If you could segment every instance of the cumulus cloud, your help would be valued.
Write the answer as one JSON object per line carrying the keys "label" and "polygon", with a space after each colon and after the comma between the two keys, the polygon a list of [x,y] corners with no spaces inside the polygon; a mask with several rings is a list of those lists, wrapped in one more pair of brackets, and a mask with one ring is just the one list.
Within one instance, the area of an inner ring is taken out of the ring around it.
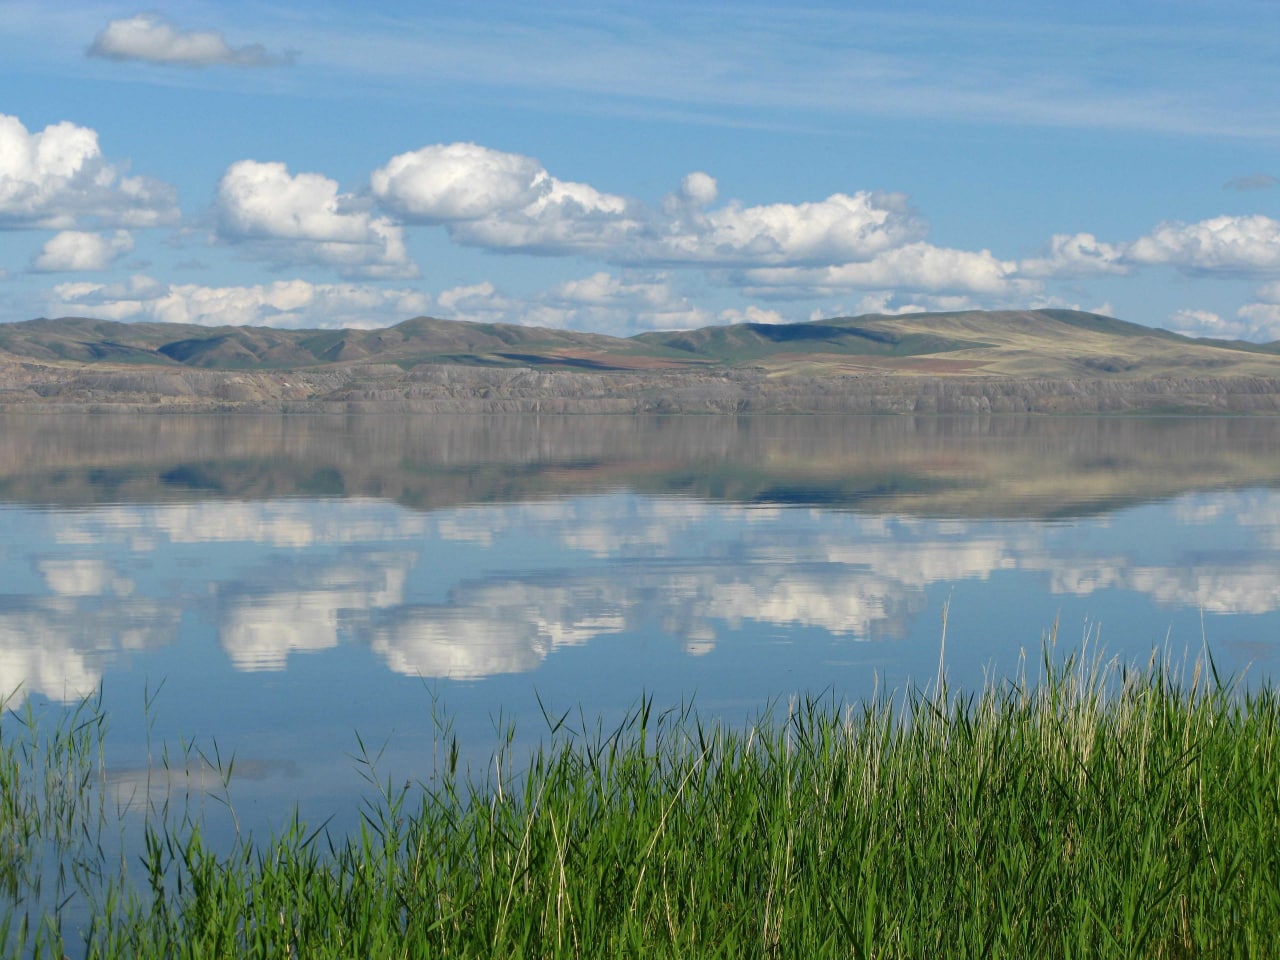
{"label": "cumulus cloud", "polygon": [[584,251],[619,243],[639,232],[642,224],[631,215],[632,202],[584,184],[559,180],[548,173],[536,159],[468,143],[436,144],[396,156],[371,175],[371,190],[385,208],[409,222],[447,225],[450,235],[459,243],[505,250],[556,253]]}
{"label": "cumulus cloud", "polygon": [[416,265],[410,260],[404,243],[403,228],[364,209],[353,195],[339,193],[337,182],[317,173],[291,174],[284,163],[243,160],[231,165],[219,181],[217,205],[220,236],[229,242],[248,244],[254,252],[279,264],[316,263],[334,267],[346,277],[404,277],[417,275]]}
{"label": "cumulus cloud", "polygon": [[566,281],[522,299],[507,296],[488,281],[445,290],[435,298],[436,314],[446,318],[477,322],[506,323],[558,328],[571,328],[618,334],[629,334],[651,329],[681,329],[713,323],[714,314],[693,305],[689,298],[674,288],[665,274],[628,275],[622,278],[602,270],[588,277]]}
{"label": "cumulus cloud", "polygon": [[549,189],[526,207],[515,211],[497,211],[479,219],[450,224],[449,231],[454,241],[497,250],[519,250],[531,253],[557,254],[594,252],[610,257],[623,252],[643,233],[643,222],[631,213],[633,204],[623,198],[598,191],[586,184],[562,181],[551,177]]}
{"label": "cumulus cloud", "polygon": [[1037,289],[1033,281],[1017,279],[1018,264],[999,259],[986,250],[977,252],[937,247],[927,243],[913,243],[884,252],[867,261],[820,267],[764,267],[741,271],[740,281],[750,294],[766,297],[832,296],[846,290],[859,289],[877,290],[896,289],[934,293],[999,295],[1004,297],[1029,295]]}
{"label": "cumulus cloud", "polygon": [[371,190],[385,209],[408,222],[444,225],[455,242],[492,249],[554,254],[594,252],[613,262],[628,265],[713,265],[820,264],[869,259],[882,252],[922,238],[926,229],[900,194],[866,192],[838,193],[820,201],[749,206],[733,201],[714,208],[720,192],[714,177],[702,171],[691,172],[657,210],[586,184],[556,179],[535,159],[467,143],[437,144],[394,157],[371,176]]}
{"label": "cumulus cloud", "polygon": [[700,207],[710,206],[718,197],[718,184],[714,177],[702,171],[694,171],[684,177],[681,182],[680,197],[688,204]]}
{"label": "cumulus cloud", "polygon": [[157,13],[142,13],[128,18],[111,21],[97,36],[87,51],[88,56],[120,61],[141,61],[154,64],[199,67],[222,65],[245,67],[258,67],[291,64],[294,59],[294,53],[273,54],[257,43],[233,48],[219,31],[181,30]]}
{"label": "cumulus cloud", "polygon": [[1179,310],[1169,317],[1168,329],[1188,336],[1230,339],[1239,335],[1239,325],[1225,319],[1218,314],[1211,311],[1187,308]]}
{"label": "cumulus cloud", "polygon": [[1073,235],[1053,235],[1044,256],[1022,260],[1019,266],[1019,273],[1025,277],[1079,277],[1102,274],[1127,274],[1130,268],[1124,261],[1124,247],[1099,241],[1092,233],[1078,233]]}
{"label": "cumulus cloud", "polygon": [[824,264],[867,260],[893,248],[923,238],[926,227],[910,211],[904,195],[860,191],[852,195],[839,193],[817,202],[747,206],[732,202],[711,211],[700,208],[715,195],[714,185],[685,178],[681,196],[698,202],[682,204],[682,214],[658,230],[656,236],[633,255],[638,259],[679,263],[742,265],[787,264]]}
{"label": "cumulus cloud", "polygon": [[852,310],[848,310],[841,304],[825,309],[815,309],[808,319],[815,320],[844,315],[865,315],[869,314],[884,315],[902,315],[912,313],[924,312],[926,308],[913,302],[900,303],[894,291],[877,291],[862,295]]}
{"label": "cumulus cloud", "polygon": [[1257,299],[1272,303],[1280,303],[1280,280],[1262,285],[1257,289],[1256,293]]}
{"label": "cumulus cloud", "polygon": [[396,156],[370,176],[373,192],[386,207],[408,221],[438,223],[479,219],[503,211],[515,211],[526,207],[550,190],[550,177],[536,160],[525,156],[494,150],[472,143],[435,144]]}
{"label": "cumulus cloud", "polygon": [[377,288],[353,284],[315,284],[299,279],[249,286],[214,287],[191,284],[162,284],[144,276],[135,276],[121,284],[70,283],[54,286],[53,315],[78,312],[113,320],[146,320],[214,326],[229,325],[258,325],[291,328],[371,328],[385,326],[427,312],[430,300],[418,291]]}
{"label": "cumulus cloud", "polygon": [[[455,242],[497,251],[593,256],[626,270],[699,268],[715,270],[713,279],[751,298],[776,301],[844,297],[851,291],[864,292],[859,312],[902,313],[928,309],[1061,305],[1046,285],[1047,281],[1128,275],[1141,266],[1168,265],[1187,272],[1264,273],[1280,270],[1280,222],[1265,216],[1222,216],[1193,223],[1167,222],[1134,242],[1107,242],[1088,232],[1052,235],[1041,254],[1019,260],[1002,259],[988,250],[945,248],[927,242],[927,226],[902,194],[864,191],[840,192],[816,201],[751,205],[723,199],[716,178],[704,171],[692,171],[656,207],[555,177],[533,158],[466,143],[432,145],[396,156],[371,176],[371,192],[385,210],[405,222],[441,225]],[[618,330],[694,326],[714,321],[715,315],[657,291],[660,287],[602,272],[518,305],[492,290],[471,289],[448,305],[470,318]],[[1270,329],[1270,301],[1247,306],[1236,321],[1211,322],[1208,317],[1182,317],[1184,327],[1227,337],[1234,327]],[[744,308],[729,308],[719,318],[730,323],[749,316]],[[634,312],[630,320],[609,312],[626,307]]]}
{"label": "cumulus cloud", "polygon": [[721,311],[718,318],[722,323],[731,324],[780,324],[790,322],[777,311],[764,309],[753,305],[749,305],[741,310],[732,308]]}
{"label": "cumulus cloud", "polygon": [[[713,311],[698,304],[677,275],[666,271],[623,270],[620,275],[604,270],[523,295],[508,293],[489,280],[446,289],[435,296],[417,295],[404,303],[414,311],[454,320],[587,330],[625,336],[649,330],[691,329],[717,323],[784,323],[799,319],[755,303]],[[219,288],[165,287],[139,292],[134,288],[155,282],[136,275],[126,284],[109,287],[92,283],[69,283],[58,286],[63,310],[70,304],[103,304],[103,311],[117,318],[170,313],[172,292],[199,291],[186,299],[214,298]],[[979,288],[973,295],[876,289],[860,297],[850,311],[839,301],[813,311],[809,320],[854,313],[898,314],[979,309],[990,300]],[[744,273],[753,286],[750,291],[764,299],[781,300],[831,294],[842,271],[761,270]],[[1005,302],[1036,305],[1062,305],[1041,296],[1030,282],[1011,278],[993,294]],[[263,290],[290,292],[295,289],[329,289],[296,281],[267,288],[230,288],[232,301],[257,301]],[[229,320],[225,322],[258,322],[281,326],[297,326],[293,311],[281,307],[281,317],[272,317],[264,307],[255,321]],[[927,274],[901,272],[896,278],[914,283],[933,282]],[[875,281],[889,279],[884,265],[876,265]],[[151,307],[133,301],[158,299],[162,302]],[[764,276],[782,286],[758,285]],[[801,283],[819,281],[827,286],[818,289]],[[370,294],[369,310],[380,309]],[[330,289],[357,290],[349,286]],[[274,304],[288,297],[272,298]]]}
{"label": "cumulus cloud", "polygon": [[1248,339],[1267,342],[1280,340],[1280,303],[1253,302],[1244,305],[1236,312],[1241,320],[1244,332],[1242,336]]}
{"label": "cumulus cloud", "polygon": [[511,309],[515,303],[498,295],[492,282],[484,281],[480,283],[451,288],[440,293],[436,299],[438,305],[448,311],[464,313],[477,308],[490,311]]}
{"label": "cumulus cloud", "polygon": [[1150,233],[1131,244],[1127,251],[1127,258],[1138,264],[1166,264],[1191,272],[1216,272],[1251,273],[1280,270],[1280,222],[1262,215],[1216,217],[1189,224],[1176,221],[1163,223]]}
{"label": "cumulus cloud", "polygon": [[647,329],[684,329],[705,325],[713,321],[713,315],[697,306],[673,287],[665,273],[621,278],[606,272],[598,272],[588,277],[562,283],[540,298],[543,315],[558,313],[561,324],[618,333],[632,333]]}
{"label": "cumulus cloud", "polygon": [[670,303],[673,295],[671,290],[661,278],[627,281],[605,272],[598,272],[588,277],[564,282],[553,289],[552,297],[558,301],[581,306],[607,306],[612,307],[623,305],[657,307]]}
{"label": "cumulus cloud", "polygon": [[108,163],[102,155],[96,131],[63,121],[32,134],[16,117],[0,114],[0,228],[41,228],[70,231],[88,221],[100,226],[145,227],[173,223],[179,216],[175,191],[171,186],[148,178],[126,176],[121,166]]}
{"label": "cumulus cloud", "polygon": [[58,272],[95,271],[107,269],[118,259],[134,249],[133,237],[128,231],[118,230],[112,236],[80,231],[62,231],[45,243],[40,253],[32,259],[32,270],[39,272]]}
{"label": "cumulus cloud", "polygon": [[[497,251],[593,256],[625,270],[700,268],[715,270],[711,278],[752,298],[777,301],[843,297],[852,291],[864,292],[860,312],[901,313],[929,309],[1061,305],[1047,281],[1126,275],[1143,266],[1166,265],[1191,273],[1263,274],[1280,270],[1280,222],[1266,216],[1223,216],[1192,223],[1168,221],[1133,242],[1107,242],[1088,232],[1052,235],[1041,254],[1019,260],[1002,259],[988,250],[945,248],[927,242],[927,226],[902,194],[865,191],[835,193],[819,201],[751,205],[723,199],[716,178],[704,171],[692,171],[655,207],[587,185],[559,180],[533,158],[466,143],[432,145],[396,156],[371,176],[371,192],[384,210],[406,222],[441,225],[455,242]],[[698,326],[716,316],[658,291],[660,287],[602,272],[516,306],[493,290],[469,290],[463,316],[613,330]],[[1246,306],[1235,321],[1189,315],[1180,319],[1184,327],[1223,336],[1271,329],[1271,300]],[[730,323],[747,317],[745,309],[729,308],[719,318]],[[1264,175],[1234,186],[1264,186]],[[634,312],[630,320],[609,312],[626,307]],[[461,294],[450,306],[463,306]]]}
{"label": "cumulus cloud", "polygon": [[1177,311],[1170,319],[1170,328],[1178,332],[1193,336],[1211,337],[1225,339],[1239,339],[1266,342],[1280,340],[1280,282],[1273,282],[1262,286],[1256,290],[1254,300],[1244,305],[1237,310],[1235,319],[1226,318],[1209,311],[1190,309]]}

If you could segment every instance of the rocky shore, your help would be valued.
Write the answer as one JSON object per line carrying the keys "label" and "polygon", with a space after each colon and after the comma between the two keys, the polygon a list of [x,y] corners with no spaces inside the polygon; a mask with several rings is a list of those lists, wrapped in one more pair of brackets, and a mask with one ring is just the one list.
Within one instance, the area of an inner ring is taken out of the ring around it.
{"label": "rocky shore", "polygon": [[426,364],[407,371],[392,365],[356,365],[292,371],[235,371],[87,366],[74,368],[12,362],[0,368],[0,409],[34,411],[258,412],[543,413],[554,414],[723,413],[1139,413],[1272,414],[1280,412],[1280,378],[1044,379],[870,375],[866,376],[780,376],[757,369],[589,372]]}

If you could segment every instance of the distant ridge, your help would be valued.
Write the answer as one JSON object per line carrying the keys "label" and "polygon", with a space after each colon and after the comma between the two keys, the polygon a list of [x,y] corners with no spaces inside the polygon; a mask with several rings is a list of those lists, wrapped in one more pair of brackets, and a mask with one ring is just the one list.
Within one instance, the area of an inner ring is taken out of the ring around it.
{"label": "distant ridge", "polygon": [[77,317],[0,324],[0,356],[57,365],[163,366],[215,370],[289,370],[389,363],[407,371],[424,364],[632,371],[753,367],[776,374],[847,375],[876,372],[900,375],[1034,377],[1127,377],[1279,374],[1280,344],[1198,339],[1093,313],[1059,309],[1022,311],[973,311],[844,317],[775,325],[747,323],[668,332],[650,332],[627,338],[565,330],[417,317],[384,329],[288,330],[265,327],[212,327],[157,323],[126,323]]}

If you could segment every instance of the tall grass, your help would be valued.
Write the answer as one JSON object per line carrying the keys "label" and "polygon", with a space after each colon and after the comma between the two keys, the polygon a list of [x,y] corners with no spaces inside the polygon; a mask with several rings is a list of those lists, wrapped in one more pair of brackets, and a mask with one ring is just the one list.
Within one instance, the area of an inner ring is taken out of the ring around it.
{"label": "tall grass", "polygon": [[41,716],[28,701],[22,714],[8,709],[6,698],[0,702],[0,812],[0,948],[32,944],[35,952],[58,956],[64,910],[72,900],[107,883],[106,869],[108,858],[103,842],[109,821],[104,786],[103,744],[106,731],[100,690],[66,711]]}
{"label": "tall grass", "polygon": [[359,832],[339,839],[295,821],[268,843],[241,842],[220,855],[203,840],[199,825],[149,827],[138,878],[108,877],[82,951],[90,957],[1262,957],[1280,955],[1280,703],[1270,687],[1248,690],[1219,687],[1211,670],[1184,675],[1159,658],[1138,669],[1081,655],[1054,663],[1048,655],[1038,677],[989,682],[982,691],[958,694],[941,685],[845,706],[829,698],[796,700],[741,728],[703,721],[687,706],[661,712],[643,698],[616,729],[550,715],[544,744],[531,755],[518,753],[508,727],[484,776],[465,774],[447,733],[438,770],[414,786],[379,779],[376,758],[361,750],[372,789]]}

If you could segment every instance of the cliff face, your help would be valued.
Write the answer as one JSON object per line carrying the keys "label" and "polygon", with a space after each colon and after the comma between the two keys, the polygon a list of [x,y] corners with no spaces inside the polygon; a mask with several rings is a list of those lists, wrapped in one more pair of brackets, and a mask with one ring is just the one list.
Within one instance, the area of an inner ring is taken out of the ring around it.
{"label": "cliff face", "polygon": [[1154,412],[1280,414],[1280,378],[1257,377],[1116,379],[1049,379],[867,376],[779,376],[759,369],[585,372],[423,364],[407,372],[393,365],[338,366],[312,370],[254,372],[86,366],[81,368],[12,362],[0,366],[0,409],[186,412],[239,411],[252,412],[593,413],[1109,413]]}

